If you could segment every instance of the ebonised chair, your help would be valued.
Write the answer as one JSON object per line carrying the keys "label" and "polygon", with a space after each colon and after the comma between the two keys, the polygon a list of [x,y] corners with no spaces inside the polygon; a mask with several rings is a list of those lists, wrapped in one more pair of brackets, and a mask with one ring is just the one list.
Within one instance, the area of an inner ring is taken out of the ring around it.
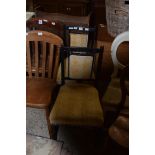
{"label": "ebonised chair", "polygon": [[[101,60],[103,52],[103,48],[97,49],[93,48],[79,47],[61,47],[61,75],[62,85],[59,92],[55,103],[51,111],[50,116],[50,122],[53,126],[57,127],[60,125],[86,126],[97,127],[102,127],[103,125],[104,120],[103,115],[103,111],[100,102],[98,91],[96,87],[95,88],[95,84],[97,81],[97,77],[98,69],[101,64]],[[85,72],[81,72],[81,70],[88,72],[89,70],[89,74],[85,74]],[[81,66],[81,61],[84,57],[84,62]],[[73,83],[69,82],[69,84],[68,81],[73,81]],[[65,59],[67,55],[68,59]],[[67,60],[67,63],[64,62]],[[74,69],[71,67],[75,67]]]}
{"label": "ebonised chair", "polygon": [[113,145],[118,149],[118,147],[120,151],[121,149],[122,154],[129,154],[129,107],[128,109],[125,113],[124,110],[124,106],[126,101],[126,97],[129,97],[129,86],[130,85],[126,84],[126,80],[130,80],[128,79],[129,73],[129,68],[127,65],[122,71],[120,78],[120,82],[122,93],[122,99],[118,107],[117,108],[117,112],[113,121],[109,127],[107,129],[107,133],[105,139],[104,151],[107,153],[110,153],[110,148],[109,150],[108,146]]}
{"label": "ebonised chair", "polygon": [[[112,61],[114,65],[114,71],[112,77],[111,75],[111,80],[103,96],[102,101],[104,108],[105,115],[109,114],[107,113],[114,115],[111,113],[117,113],[118,109],[120,109],[120,107],[123,102],[124,106],[124,108],[122,112],[127,112],[129,107],[129,100],[128,96],[125,97],[125,101],[123,101],[124,99],[124,90],[121,83],[122,79],[122,77],[121,77],[124,71],[122,70],[129,66],[128,61],[129,60],[127,60],[123,62],[119,60],[119,56],[120,52],[119,53],[119,48],[123,42],[129,43],[129,32],[127,31],[128,32],[124,32],[118,35],[114,40],[111,47],[111,55]],[[127,48],[123,50],[122,56],[125,52],[127,55],[128,50],[128,46],[126,46]],[[125,84],[129,86],[129,82],[126,78],[125,83]]]}

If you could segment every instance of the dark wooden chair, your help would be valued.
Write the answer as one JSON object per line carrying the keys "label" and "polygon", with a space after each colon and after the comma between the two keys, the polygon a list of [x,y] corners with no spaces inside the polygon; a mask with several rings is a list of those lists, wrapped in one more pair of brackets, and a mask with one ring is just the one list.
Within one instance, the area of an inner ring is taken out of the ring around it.
{"label": "dark wooden chair", "polygon": [[[62,125],[85,126],[98,127],[102,127],[103,123],[103,112],[100,103],[98,91],[94,84],[97,80],[96,79],[96,74],[98,70],[99,65],[98,60],[100,61],[102,56],[103,50],[102,48],[98,49],[82,47],[62,47],[61,50],[61,61],[62,69],[61,67],[62,84],[55,103],[51,111],[50,116],[50,123],[54,126]],[[66,55],[68,57],[67,61],[67,66],[65,62],[64,63]],[[86,62],[82,62],[81,66],[81,61],[84,57]],[[85,70],[82,73],[81,70]],[[73,81],[72,83],[67,81]],[[73,69],[72,67],[77,67]],[[89,74],[87,74],[88,72],[89,70]]]}
{"label": "dark wooden chair", "polygon": [[104,108],[105,119],[105,123],[108,128],[114,120],[115,120],[119,113],[123,114],[125,115],[129,113],[129,68],[128,66],[121,70],[120,69],[119,78],[115,79],[112,80],[109,85],[105,93],[102,98],[102,104]]}
{"label": "dark wooden chair", "polygon": [[[124,103],[124,112],[127,111],[128,111],[129,105],[129,99],[127,95],[125,98],[125,103],[124,100],[122,103],[123,98],[124,91],[122,88],[120,79],[123,77],[119,76],[124,72],[123,69],[127,67],[129,64],[128,57],[125,57],[123,56],[128,55],[129,37],[129,32],[125,32],[120,34],[114,39],[114,40],[111,46],[111,56],[114,67],[114,69],[113,73],[111,77],[111,80],[103,96],[102,102],[104,107],[105,112],[106,110],[105,114],[110,113],[117,113],[117,111],[121,104]],[[120,50],[121,45],[123,45],[124,43],[125,47],[123,51]],[[126,78],[125,83],[127,85],[129,85],[129,82]],[[122,54],[123,58],[123,61],[120,59]]]}
{"label": "dark wooden chair", "polygon": [[96,28],[92,28],[88,26],[81,26],[75,25],[69,26],[65,25],[64,28],[64,38],[65,38],[64,42],[65,46],[78,47],[86,47],[93,48],[94,46],[94,45],[96,38]]}
{"label": "dark wooden chair", "polygon": [[27,76],[26,81],[26,95],[27,117],[27,133],[31,133],[31,134],[50,138],[51,134],[51,128],[49,122],[49,113],[53,94],[56,87],[56,79],[59,62],[59,60],[60,50],[59,52],[60,47],[63,43],[62,39],[56,35],[45,31],[41,31],[35,30],[27,33],[26,40],[26,63],[27,61],[26,72]]}
{"label": "dark wooden chair", "polygon": [[37,18],[33,18],[29,19],[26,23],[26,26],[28,31],[35,30],[41,30],[50,32],[55,34],[61,37],[63,37],[62,30],[61,30],[63,26],[64,25],[60,22],[53,20],[48,20],[50,19],[35,17]]}
{"label": "dark wooden chair", "polygon": [[129,154],[129,106],[128,109],[124,108],[125,103],[126,101],[126,97],[129,97],[129,87],[128,83],[127,86],[125,81],[128,80],[129,68],[128,66],[123,69],[120,79],[120,83],[122,91],[122,99],[118,107],[117,108],[117,112],[113,121],[106,131],[107,131],[107,133],[105,139],[105,144],[104,149],[106,153],[110,153],[109,150],[108,146],[114,145],[115,147],[115,149],[119,149],[119,150],[124,153],[121,154]]}

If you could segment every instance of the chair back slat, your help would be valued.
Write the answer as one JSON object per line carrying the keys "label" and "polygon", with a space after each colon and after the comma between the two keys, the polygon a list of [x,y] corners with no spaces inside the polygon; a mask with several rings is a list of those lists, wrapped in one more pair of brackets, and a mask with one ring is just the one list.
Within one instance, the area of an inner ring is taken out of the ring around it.
{"label": "chair back slat", "polygon": [[49,47],[49,58],[48,71],[48,78],[51,78],[52,75],[51,74],[53,66],[53,59],[54,51],[53,53],[54,49],[54,45],[51,44]]}
{"label": "chair back slat", "polygon": [[42,50],[42,56],[43,54],[42,59],[42,77],[45,77],[45,73],[46,61],[46,42],[43,42],[42,47],[43,45]]}
{"label": "chair back slat", "polygon": [[55,56],[56,60],[55,58],[55,65],[54,70],[53,77],[56,81],[57,74],[59,63],[59,57],[60,53],[59,50],[60,52],[60,47],[56,47],[56,51]]}
{"label": "chair back slat", "polygon": [[31,59],[30,46],[30,45],[29,41],[26,41],[26,48],[27,54],[26,52],[27,57],[28,71],[29,77],[32,78],[32,72]]}
{"label": "chair back slat", "polygon": [[31,31],[28,33],[27,34],[26,43],[27,61],[27,76],[30,78],[47,78],[56,79],[56,75],[58,66],[60,53],[59,49],[60,47],[63,43],[62,39],[58,37],[58,36],[48,32],[44,31],[40,31],[34,30],[36,31]]}
{"label": "chair back slat", "polygon": [[35,76],[38,77],[39,75],[39,61],[38,58],[39,60],[38,51],[38,42],[37,41],[33,42],[35,43]]}

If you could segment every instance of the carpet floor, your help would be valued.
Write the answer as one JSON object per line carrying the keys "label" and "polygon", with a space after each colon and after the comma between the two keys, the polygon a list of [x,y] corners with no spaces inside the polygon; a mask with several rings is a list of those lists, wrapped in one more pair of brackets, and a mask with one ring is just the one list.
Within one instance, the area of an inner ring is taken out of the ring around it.
{"label": "carpet floor", "polygon": [[61,153],[63,142],[61,142],[53,140],[40,137],[34,136],[27,134],[26,137],[26,155],[60,155]]}

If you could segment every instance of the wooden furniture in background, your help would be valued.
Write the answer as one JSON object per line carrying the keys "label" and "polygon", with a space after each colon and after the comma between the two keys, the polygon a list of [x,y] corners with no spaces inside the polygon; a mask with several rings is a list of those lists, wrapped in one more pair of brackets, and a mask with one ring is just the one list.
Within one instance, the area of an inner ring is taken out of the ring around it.
{"label": "wooden furniture in background", "polygon": [[[111,56],[111,46],[114,39],[114,37],[112,37],[108,34],[106,25],[101,24],[98,26],[97,39],[97,47],[104,46],[103,61],[100,73],[100,80],[99,78],[100,83],[99,85],[101,96],[103,96],[104,95],[111,80],[111,76],[113,72],[114,68],[114,67]],[[128,43],[125,43],[120,45],[117,52],[118,56],[118,59],[124,64],[128,64],[129,60],[129,48]],[[119,82],[117,79],[116,83],[117,86]],[[115,81],[114,82],[115,84]]]}
{"label": "wooden furniture in background", "polygon": [[50,32],[55,34],[61,37],[62,39],[63,37],[63,23],[52,20],[52,21],[45,18],[39,18],[35,17],[37,18],[32,18],[26,22],[26,26],[28,30],[29,28],[29,32],[31,30],[42,30]]}
{"label": "wooden furniture in background", "polygon": [[53,0],[34,0],[34,4],[37,6],[37,10],[39,10],[47,12],[59,13],[71,15],[84,16],[88,15],[90,11],[90,5],[89,7],[90,1],[88,0],[62,0],[64,1],[60,0],[55,1]]}
{"label": "wooden furniture in background", "polygon": [[33,0],[26,0],[26,11],[32,11],[30,12],[34,11],[34,4]]}
{"label": "wooden furniture in background", "polygon": [[91,3],[91,7],[92,5],[91,9],[92,7],[91,12],[93,13],[94,23],[95,25],[102,24],[106,25],[106,13],[105,0],[92,0]]}
{"label": "wooden furniture in background", "polygon": [[43,31],[39,31],[35,30],[36,31],[31,31],[27,33],[26,42],[26,50],[27,66],[26,70],[27,74],[26,85],[26,97],[27,115],[26,119],[27,125],[26,127],[27,133],[31,133],[31,134],[50,138],[51,134],[51,128],[49,122],[49,115],[52,98],[53,93],[56,86],[56,79],[59,62],[59,49],[60,47],[63,43],[62,39],[55,35],[51,33]]}
{"label": "wooden furniture in background", "polygon": [[[98,26],[97,41],[97,47],[104,46],[104,51],[105,51],[103,55],[103,64],[102,68],[104,76],[111,76],[111,75],[113,71],[113,64],[111,56],[111,46],[114,39],[115,38],[109,35],[111,34],[108,34],[107,27],[106,25],[101,24]],[[129,43],[127,42],[122,43],[118,48],[117,55],[117,56],[120,62],[124,64],[128,64],[129,62]]]}
{"label": "wooden furniture in background", "polygon": [[[92,13],[93,19],[92,23],[94,24],[92,25],[97,25],[103,23],[101,24],[106,24],[105,4],[105,0],[62,0],[64,1],[60,0],[55,1],[53,0],[26,0],[26,10],[29,11],[41,11],[51,13],[59,13],[74,16],[87,16],[91,13]],[[80,22],[80,21],[81,20],[77,21]]]}
{"label": "wooden furniture in background", "polygon": [[51,13],[40,11],[36,11],[36,17],[43,18],[45,18],[52,21],[55,20],[53,21],[58,21],[64,23],[64,25],[83,25],[88,26],[90,23],[91,14],[90,14],[86,16],[73,16],[60,13]]}

